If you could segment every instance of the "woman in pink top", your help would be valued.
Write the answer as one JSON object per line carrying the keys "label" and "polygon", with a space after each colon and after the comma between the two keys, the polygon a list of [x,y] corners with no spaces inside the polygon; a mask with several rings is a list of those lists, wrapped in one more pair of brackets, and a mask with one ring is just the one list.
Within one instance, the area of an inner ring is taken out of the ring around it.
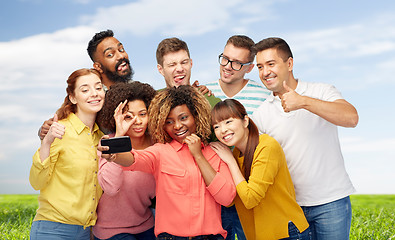
{"label": "woman in pink top", "polygon": [[[102,157],[126,167],[125,170],[138,170],[148,172],[154,175],[156,183],[156,200],[155,233],[159,239],[223,239],[227,235],[221,224],[221,205],[228,205],[232,203],[236,193],[234,184],[228,167],[206,142],[211,132],[210,126],[211,122],[210,105],[203,95],[190,86],[181,86],[177,88],[170,88],[160,91],[153,100],[149,108],[150,121],[148,125],[150,133],[156,144],[143,150],[132,150],[131,153],[103,154]],[[106,146],[101,146],[98,150],[103,151],[110,149]]]}
{"label": "woman in pink top", "polygon": [[[152,174],[139,171],[123,171],[120,165],[105,160],[101,158],[99,164],[98,179],[100,185],[104,191],[97,208],[98,219],[93,229],[95,239],[101,239],[146,240],[155,239],[154,230],[154,217],[150,208],[151,201],[155,196],[155,181]],[[147,134],[148,116],[148,108],[153,97],[155,96],[156,92],[150,85],[141,83],[136,81],[131,83],[119,83],[114,85],[107,91],[104,105],[102,110],[98,116],[98,121],[101,128],[113,132],[117,131],[115,135],[125,135],[130,137],[134,149],[144,149],[152,145],[151,137]],[[114,113],[116,108],[124,120],[124,125],[116,128]]]}

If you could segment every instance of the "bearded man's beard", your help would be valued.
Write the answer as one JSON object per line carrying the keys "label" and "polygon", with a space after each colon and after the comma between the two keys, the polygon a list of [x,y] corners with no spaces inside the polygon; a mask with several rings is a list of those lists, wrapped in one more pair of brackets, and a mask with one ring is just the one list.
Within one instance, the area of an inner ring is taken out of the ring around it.
{"label": "bearded man's beard", "polygon": [[[132,68],[128,59],[124,58],[120,60],[119,60],[115,67],[115,72],[113,72],[107,69],[103,69],[104,71],[104,73],[107,77],[109,79],[113,82],[115,83],[120,82],[131,82],[133,78],[134,72],[133,68]],[[119,66],[120,65],[125,62],[127,63],[129,67],[129,71],[123,74],[125,75],[120,75],[117,70]]]}

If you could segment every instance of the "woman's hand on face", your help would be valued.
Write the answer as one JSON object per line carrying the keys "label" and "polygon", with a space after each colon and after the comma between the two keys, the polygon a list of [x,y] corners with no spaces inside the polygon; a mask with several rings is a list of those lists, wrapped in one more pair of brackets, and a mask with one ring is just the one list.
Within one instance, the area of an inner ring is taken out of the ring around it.
{"label": "woman's hand on face", "polygon": [[122,136],[124,136],[132,125],[135,123],[137,116],[133,117],[131,113],[127,112],[123,113],[123,110],[128,102],[126,99],[125,101],[120,103],[117,107],[114,112],[114,118],[116,125],[116,132],[115,137]]}
{"label": "woman's hand on face", "polygon": [[189,150],[194,157],[196,157],[201,154],[202,154],[201,145],[201,141],[200,137],[199,137],[195,134],[190,134],[192,135],[188,136],[184,139],[184,143],[188,144]]}
{"label": "woman's hand on face", "polygon": [[229,147],[220,142],[211,142],[210,145],[212,148],[223,161],[227,164],[232,164],[236,163],[235,159],[232,152],[229,148]]}

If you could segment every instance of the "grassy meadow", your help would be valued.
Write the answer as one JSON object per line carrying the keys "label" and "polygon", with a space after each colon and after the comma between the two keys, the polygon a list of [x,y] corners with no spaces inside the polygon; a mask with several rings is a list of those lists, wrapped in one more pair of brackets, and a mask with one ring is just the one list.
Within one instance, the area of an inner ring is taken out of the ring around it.
{"label": "grassy meadow", "polygon": [[[350,239],[354,240],[359,239],[367,240],[374,239],[391,239],[395,240],[395,195],[351,195],[353,214]],[[29,239],[30,226],[37,207],[37,195],[0,195],[0,240],[16,240]]]}

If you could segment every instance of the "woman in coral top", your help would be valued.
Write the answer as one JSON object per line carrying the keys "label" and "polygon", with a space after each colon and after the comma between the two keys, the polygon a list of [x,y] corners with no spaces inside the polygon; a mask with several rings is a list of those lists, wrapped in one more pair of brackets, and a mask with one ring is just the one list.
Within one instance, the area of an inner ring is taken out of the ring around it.
{"label": "woman in coral top", "polygon": [[[149,110],[150,121],[148,125],[150,133],[156,144],[143,150],[133,150],[127,153],[107,154],[102,154],[102,157],[125,166],[124,170],[138,170],[153,174],[156,182],[156,200],[155,233],[159,240],[164,239],[222,239],[227,235],[221,224],[221,205],[230,205],[235,196],[236,190],[228,167],[206,142],[211,132],[210,105],[203,95],[189,85],[175,88],[168,88],[159,92],[152,101]],[[103,151],[108,150],[109,146],[100,146],[99,150]]]}
{"label": "woman in coral top", "polygon": [[[234,201],[246,236],[248,240],[281,239],[310,239],[310,229],[302,210],[296,202],[294,188],[282,148],[276,140],[266,134],[259,135],[259,131],[251,119],[249,119],[245,109],[241,103],[233,99],[228,99],[217,104],[212,111],[212,121],[215,134],[220,142],[211,143],[212,147],[229,167],[238,193]],[[233,155],[228,146],[234,146]]]}

